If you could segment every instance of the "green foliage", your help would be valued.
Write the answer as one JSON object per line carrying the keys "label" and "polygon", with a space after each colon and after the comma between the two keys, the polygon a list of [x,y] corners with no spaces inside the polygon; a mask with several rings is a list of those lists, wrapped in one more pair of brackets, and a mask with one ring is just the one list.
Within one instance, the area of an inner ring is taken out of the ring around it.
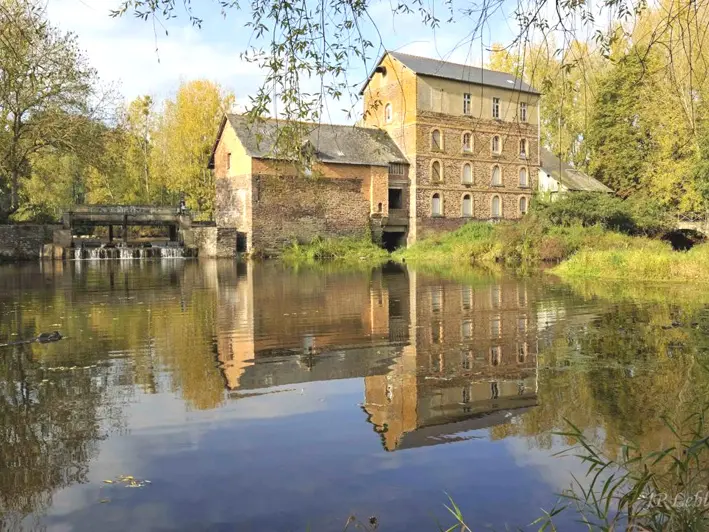
{"label": "green foliage", "polygon": [[89,67],[81,53],[74,34],[65,33],[48,23],[43,5],[33,1],[8,0],[3,2],[0,11],[0,104],[0,204],[0,218],[4,218],[20,209],[20,187],[31,175],[31,160],[43,154],[59,150],[72,150],[87,141],[88,121],[93,111],[90,107],[90,100],[95,94],[95,71]]}
{"label": "green foliage", "polygon": [[604,228],[628,234],[637,234],[651,236],[660,235],[671,229],[673,225],[671,218],[661,206],[651,198],[639,196],[626,200],[611,195],[585,192],[566,195],[553,202],[546,204],[537,204],[539,216],[546,219],[553,225],[564,226],[581,225],[587,227],[595,225],[599,225]]}
{"label": "green foliage", "polygon": [[568,260],[555,268],[554,273],[564,277],[573,277],[654,281],[681,281],[709,282],[709,272],[706,267],[709,256],[709,244],[701,244],[686,252],[675,252],[658,241],[649,241],[647,246],[627,249],[581,250]]}
{"label": "green foliage", "polygon": [[377,246],[368,239],[345,238],[333,239],[324,239],[318,238],[307,244],[300,244],[295,242],[283,250],[281,260],[291,264],[309,264],[325,262],[356,263],[370,265],[380,264],[389,260],[389,254],[383,249]]}
{"label": "green foliage", "polygon": [[655,248],[669,251],[669,246],[662,242],[649,240],[644,237],[661,235],[671,227],[671,222],[663,211],[650,201],[625,200],[604,194],[581,193],[567,195],[550,204],[536,203],[532,212],[519,222],[503,222],[495,225],[485,222],[471,222],[454,232],[438,234],[420,241],[408,249],[395,252],[393,258],[418,265],[446,267],[452,264],[505,264],[509,266],[535,265],[540,262],[561,262],[580,250],[613,250]]}
{"label": "green foliage", "polygon": [[643,173],[650,154],[655,147],[652,137],[651,125],[644,107],[645,101],[642,96],[649,90],[650,79],[645,74],[646,65],[644,51],[633,49],[601,81],[586,141],[591,153],[589,169],[594,177],[614,190],[622,196],[627,197],[640,189]]}

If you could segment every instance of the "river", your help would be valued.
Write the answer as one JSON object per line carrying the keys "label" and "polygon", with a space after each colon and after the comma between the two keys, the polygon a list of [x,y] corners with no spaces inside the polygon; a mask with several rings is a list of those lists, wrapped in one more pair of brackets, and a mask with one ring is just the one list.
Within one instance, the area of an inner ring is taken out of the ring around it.
{"label": "river", "polygon": [[[582,478],[585,468],[576,458],[553,456],[572,442],[554,433],[574,423],[611,458],[627,440],[651,450],[670,438],[661,418],[683,416],[694,391],[707,380],[699,362],[706,358],[709,300],[692,288],[568,285],[546,274],[526,278],[470,271],[452,276],[397,267],[351,270],[195,260],[157,261],[85,261],[0,267],[0,343],[32,338],[41,332],[59,330],[66,338],[51,344],[32,343],[0,348],[0,529],[71,531],[211,530],[306,531],[344,530],[350,515],[367,527],[385,531],[435,530],[454,523],[445,506],[451,496],[473,528],[525,526],[551,508],[574,474]],[[563,514],[557,519],[561,530],[573,530],[575,516]]]}

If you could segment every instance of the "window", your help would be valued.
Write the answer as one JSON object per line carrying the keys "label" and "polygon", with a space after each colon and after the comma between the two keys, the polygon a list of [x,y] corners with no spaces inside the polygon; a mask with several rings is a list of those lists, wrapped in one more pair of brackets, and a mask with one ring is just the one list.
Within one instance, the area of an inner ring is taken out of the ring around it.
{"label": "window", "polygon": [[501,152],[501,140],[499,136],[496,135],[492,137],[492,141],[491,148],[493,154],[500,154]]}
{"label": "window", "polygon": [[432,198],[432,215],[435,216],[442,216],[442,204],[440,196],[440,194],[436,193],[435,193]]}
{"label": "window", "polygon": [[463,310],[470,310],[472,306],[473,292],[471,287],[463,287],[461,299],[462,299],[461,304]]}
{"label": "window", "polygon": [[227,153],[226,162],[226,168],[228,171],[231,167],[231,159],[232,155],[231,153]]}
{"label": "window", "polygon": [[[502,353],[501,346],[494,346],[490,348],[491,358],[491,362],[493,366],[497,366],[501,363]],[[496,396],[495,392],[492,394]]]}
{"label": "window", "polygon": [[527,330],[527,325],[528,321],[526,316],[522,316],[517,318],[518,326],[518,331],[522,334],[526,334]]}
{"label": "window", "polygon": [[405,175],[406,171],[406,165],[398,163],[392,163],[390,164],[389,165],[389,175],[394,175],[401,176]]}
{"label": "window", "polygon": [[[438,322],[431,323],[431,332],[432,342],[436,344],[442,343],[443,335],[443,330],[442,323]],[[441,365],[439,361],[439,367]]]}
{"label": "window", "polygon": [[518,363],[524,363],[527,357],[528,347],[526,343],[525,343],[518,345]]}
{"label": "window", "polygon": [[467,152],[471,152],[472,150],[472,134],[468,132],[467,132],[463,134],[462,141],[462,151]]}
{"label": "window", "polygon": [[522,187],[528,187],[528,180],[527,169],[525,168],[520,168],[519,173],[519,186]]}
{"label": "window", "polygon": [[432,181],[437,182],[438,182],[442,181],[442,174],[441,163],[437,160],[432,162],[431,171],[431,175]]}
{"label": "window", "polygon": [[308,157],[308,159],[304,161],[304,175],[310,178],[313,174],[312,162]]}
{"label": "window", "polygon": [[469,163],[465,163],[462,168],[462,183],[465,184],[472,184],[473,182],[472,169],[472,165]]}
{"label": "window", "polygon": [[463,217],[472,217],[473,211],[472,198],[470,194],[464,194],[462,202],[462,213]]}
{"label": "window", "polygon": [[443,300],[443,292],[442,287],[433,287],[431,293],[431,303],[432,311],[437,313],[442,310]]}
{"label": "window", "polygon": [[492,118],[495,119],[499,119],[500,117],[500,98],[493,97],[492,102]]}
{"label": "window", "polygon": [[499,285],[493,285],[490,289],[490,299],[492,308],[500,308],[502,302],[502,298],[501,289]]}
{"label": "window", "polygon": [[431,134],[431,149],[437,151],[442,151],[442,139],[440,130],[434,129]]}
{"label": "window", "polygon": [[390,188],[388,191],[388,199],[389,209],[401,209],[404,207],[403,198],[403,189]]}
{"label": "window", "polygon": [[392,106],[389,102],[385,106],[385,122],[388,123],[392,122],[393,117]]}
{"label": "window", "polygon": [[501,320],[499,316],[498,317],[494,317],[491,321],[490,326],[490,333],[492,338],[495,338],[500,337],[501,333]]}
{"label": "window", "polygon": [[463,339],[468,340],[472,338],[473,329],[473,325],[471,320],[465,320],[462,322],[461,329],[461,335]]}
{"label": "window", "polygon": [[499,196],[495,195],[492,199],[491,207],[492,217],[495,218],[500,218],[502,214],[501,200]]}
{"label": "window", "polygon": [[492,186],[502,186],[502,181],[501,170],[499,166],[495,165],[492,170],[492,181],[491,179]]}
{"label": "window", "polygon": [[520,121],[523,122],[527,122],[527,103],[525,102],[520,102],[519,107],[519,113]]}
{"label": "window", "polygon": [[467,115],[471,114],[471,94],[469,93],[464,93],[463,96],[463,114]]}
{"label": "window", "polygon": [[520,198],[519,203],[519,209],[521,214],[526,214],[528,209],[528,202],[527,198],[523,196],[523,197]]}
{"label": "window", "polygon": [[520,153],[520,157],[522,158],[526,158],[527,156],[528,148],[528,144],[526,139],[521,139],[520,142],[520,149],[519,147]]}

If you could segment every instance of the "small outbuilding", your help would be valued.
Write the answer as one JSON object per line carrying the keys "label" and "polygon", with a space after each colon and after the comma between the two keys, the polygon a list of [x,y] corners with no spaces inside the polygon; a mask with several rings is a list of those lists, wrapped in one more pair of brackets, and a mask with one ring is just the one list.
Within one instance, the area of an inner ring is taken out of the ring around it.
{"label": "small outbuilding", "polygon": [[587,174],[562,161],[550,151],[542,147],[541,152],[538,186],[538,191],[542,194],[548,194],[552,201],[561,194],[569,192],[588,192],[613,193],[613,190]]}

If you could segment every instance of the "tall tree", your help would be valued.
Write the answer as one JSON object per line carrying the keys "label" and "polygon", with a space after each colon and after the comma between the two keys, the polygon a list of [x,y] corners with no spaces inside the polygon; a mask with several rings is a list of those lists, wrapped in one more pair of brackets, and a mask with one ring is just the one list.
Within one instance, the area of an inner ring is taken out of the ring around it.
{"label": "tall tree", "polygon": [[593,116],[587,134],[587,142],[591,156],[589,168],[592,175],[625,197],[641,190],[643,179],[650,156],[655,147],[652,124],[645,101],[652,89],[650,76],[646,76],[647,56],[644,50],[633,48],[607,75],[601,82]]}
{"label": "tall tree", "polygon": [[197,80],[181,84],[174,98],[165,102],[163,111],[157,122],[154,134],[154,153],[152,171],[157,182],[162,182],[169,193],[176,197],[184,195],[188,208],[198,212],[200,216],[208,217],[212,215],[215,189],[212,174],[207,167],[218,126],[224,114],[233,104],[234,96],[226,92],[217,84],[204,80]]}
{"label": "tall tree", "polygon": [[42,6],[31,0],[2,0],[0,12],[0,113],[2,135],[0,137],[0,190],[2,205],[0,209],[6,216],[17,211],[20,206],[20,188],[23,181],[31,175],[30,159],[44,150],[73,148],[82,138],[76,134],[85,126],[84,117],[90,113],[90,103],[96,74],[87,64],[80,52],[74,34],[61,32],[47,22]]}

